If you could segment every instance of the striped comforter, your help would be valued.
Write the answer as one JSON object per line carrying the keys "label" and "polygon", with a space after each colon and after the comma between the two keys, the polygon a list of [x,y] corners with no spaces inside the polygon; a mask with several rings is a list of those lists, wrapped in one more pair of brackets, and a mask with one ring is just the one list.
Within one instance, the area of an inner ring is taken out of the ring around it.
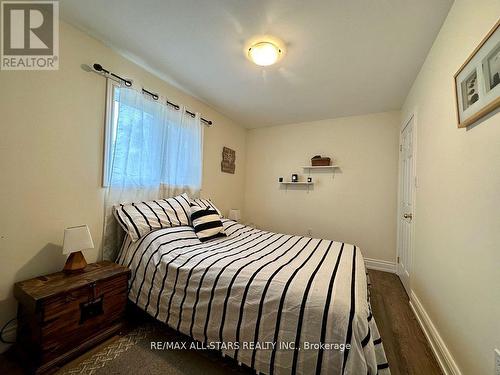
{"label": "striped comforter", "polygon": [[389,369],[376,324],[372,316],[367,294],[366,270],[361,252],[355,246],[324,240],[266,232],[224,219],[226,237],[203,243],[198,240],[192,228],[186,226],[156,230],[133,243],[125,240],[117,261],[131,268],[129,299],[152,316],[198,341],[203,346],[217,349],[261,373],[274,374],[389,374]]}

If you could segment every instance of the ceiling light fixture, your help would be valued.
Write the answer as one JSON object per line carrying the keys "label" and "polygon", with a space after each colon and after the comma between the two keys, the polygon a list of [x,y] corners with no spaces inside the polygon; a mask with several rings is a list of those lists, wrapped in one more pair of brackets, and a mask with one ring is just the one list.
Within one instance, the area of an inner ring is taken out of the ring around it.
{"label": "ceiling light fixture", "polygon": [[269,66],[274,64],[279,60],[283,53],[283,49],[279,47],[275,44],[271,42],[267,41],[261,41],[251,45],[248,49],[248,58],[252,61],[257,65],[262,66]]}

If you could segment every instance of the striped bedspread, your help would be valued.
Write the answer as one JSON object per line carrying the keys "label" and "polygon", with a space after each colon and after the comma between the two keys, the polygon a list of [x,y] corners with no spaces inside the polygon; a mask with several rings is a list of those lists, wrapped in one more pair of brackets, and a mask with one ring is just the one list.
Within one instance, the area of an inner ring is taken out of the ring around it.
{"label": "striped bedspread", "polygon": [[125,240],[117,261],[131,268],[129,299],[152,316],[198,341],[201,346],[218,350],[264,374],[390,374],[381,340],[367,297],[366,270],[361,252],[356,246],[330,241],[268,232],[245,226],[229,220],[223,220],[227,237],[203,243],[198,240],[192,228],[186,226],[156,230],[133,243]]}

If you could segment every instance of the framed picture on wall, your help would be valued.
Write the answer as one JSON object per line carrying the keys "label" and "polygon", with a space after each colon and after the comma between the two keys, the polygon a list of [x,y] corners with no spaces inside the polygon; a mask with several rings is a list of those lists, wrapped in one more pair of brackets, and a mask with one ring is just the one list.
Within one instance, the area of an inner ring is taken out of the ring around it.
{"label": "framed picture on wall", "polygon": [[500,106],[500,19],[465,62],[454,76],[457,111],[458,127],[461,128],[469,126],[496,109]]}

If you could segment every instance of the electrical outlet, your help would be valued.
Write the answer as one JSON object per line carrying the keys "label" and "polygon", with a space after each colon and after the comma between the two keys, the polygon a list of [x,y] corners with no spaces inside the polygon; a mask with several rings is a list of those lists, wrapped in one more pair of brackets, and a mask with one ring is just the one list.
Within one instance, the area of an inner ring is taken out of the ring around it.
{"label": "electrical outlet", "polygon": [[495,349],[495,375],[500,375],[500,351],[499,349]]}

